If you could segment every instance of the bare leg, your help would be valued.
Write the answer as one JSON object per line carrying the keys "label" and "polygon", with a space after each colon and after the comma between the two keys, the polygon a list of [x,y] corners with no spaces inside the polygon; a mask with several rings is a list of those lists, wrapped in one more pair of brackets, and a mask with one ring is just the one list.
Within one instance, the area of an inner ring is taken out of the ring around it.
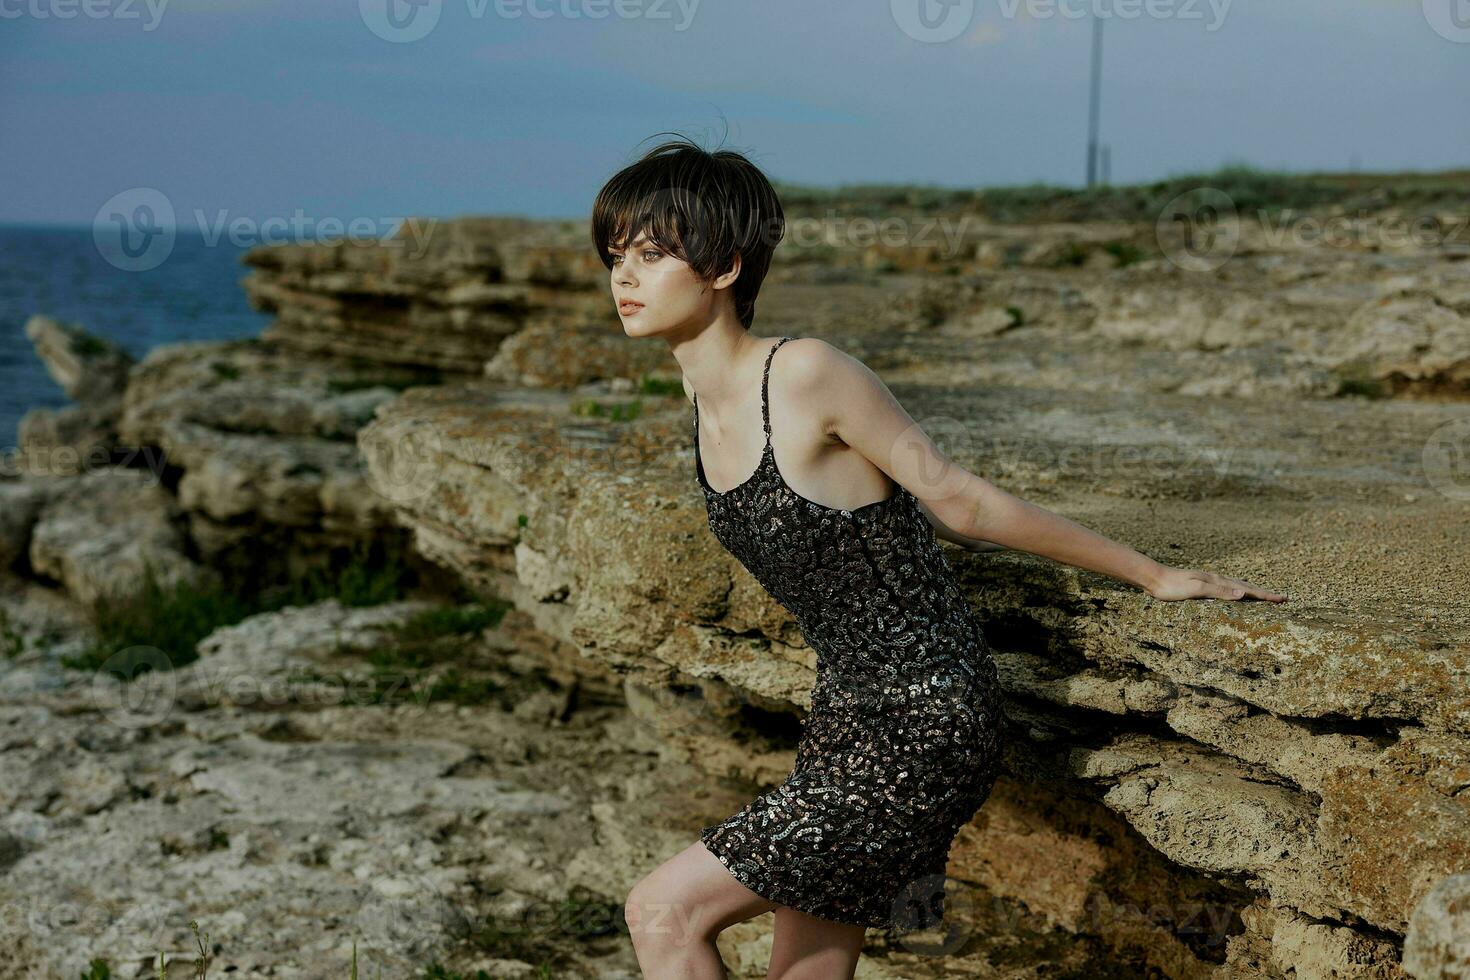
{"label": "bare leg", "polygon": [[652,871],[632,888],[624,910],[640,968],[647,980],[725,980],[727,973],[714,943],[722,929],[778,907],[741,884],[699,840]]}
{"label": "bare leg", "polygon": [[775,911],[775,933],[767,980],[850,980],[854,974],[866,931],[864,926],[841,923],[814,917],[782,905]]}

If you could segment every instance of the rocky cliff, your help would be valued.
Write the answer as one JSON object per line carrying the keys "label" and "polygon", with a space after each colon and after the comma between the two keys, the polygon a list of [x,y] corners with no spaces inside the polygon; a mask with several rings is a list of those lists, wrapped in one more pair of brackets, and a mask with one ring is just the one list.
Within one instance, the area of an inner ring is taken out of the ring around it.
{"label": "rocky cliff", "polygon": [[[1174,565],[1214,568],[1289,594],[1288,604],[1162,603],[1110,579],[1025,554],[948,552],[996,649],[1007,697],[1010,756],[992,797],[955,843],[948,932],[927,948],[874,936],[860,976],[925,977],[955,970],[1009,977],[1048,962],[1074,976],[1459,977],[1470,963],[1470,261],[1451,241],[1394,249],[1290,242],[1249,226],[1216,268],[1190,268],[1177,242],[1150,226],[1116,224],[993,225],[952,215],[957,234],[939,244],[827,241],[784,249],[763,293],[756,333],[817,335],[864,359],[955,460],[1000,486]],[[106,749],[121,766],[102,766],[84,731],[60,721],[84,708],[75,674],[55,665],[59,644],[22,656],[6,678],[7,758],[27,773],[25,793],[11,791],[6,881],[55,903],[78,871],[61,851],[88,817],[136,808],[194,842],[183,849],[221,881],[256,865],[305,875],[298,850],[348,861],[329,799],[399,816],[442,843],[421,858],[431,891],[460,896],[497,878],[522,904],[565,899],[573,888],[612,903],[660,859],[788,771],[815,661],[793,620],[721,549],[707,528],[694,475],[690,407],[661,345],[624,339],[605,295],[602,270],[575,224],[478,219],[440,224],[421,250],[318,244],[250,255],[252,300],[278,315],[259,340],[158,349],[91,396],[78,385],[75,420],[23,428],[24,477],[0,483],[7,608],[35,634],[86,629],[84,613],[104,596],[127,596],[145,559],[180,581],[241,572],[263,579],[363,539],[383,541],[484,600],[504,599],[517,632],[479,641],[519,650],[503,675],[540,678],[541,691],[580,690],[604,706],[576,711],[575,699],[513,713],[541,726],[548,746],[566,746],[553,725],[575,718],[622,752],[615,760],[572,752],[555,784],[511,797],[502,771],[537,741],[488,710],[416,716],[412,747],[390,751],[351,710],[308,719],[290,702],[238,718],[229,699],[192,691],[207,669],[257,679],[316,665],[329,654],[309,637],[347,625],[339,608],[270,612],[200,643],[201,660],[178,670],[182,713]],[[276,777],[301,778],[348,739],[370,772],[409,774],[436,803],[419,808],[373,789],[323,789],[291,834],[269,818],[303,800]],[[117,377],[116,354],[76,330],[38,319],[37,351],[71,376]],[[742,924],[722,939],[728,963],[759,970],[770,917]],[[209,846],[210,817],[185,810],[227,799],[255,848]],[[142,888],[137,851],[103,854],[105,893]],[[443,829],[475,816],[502,844],[496,856]],[[57,469],[65,447],[104,446],[109,464]],[[581,968],[608,975],[631,964],[609,949]],[[35,963],[49,962],[40,934],[20,929]],[[301,930],[288,916],[254,936]]]}

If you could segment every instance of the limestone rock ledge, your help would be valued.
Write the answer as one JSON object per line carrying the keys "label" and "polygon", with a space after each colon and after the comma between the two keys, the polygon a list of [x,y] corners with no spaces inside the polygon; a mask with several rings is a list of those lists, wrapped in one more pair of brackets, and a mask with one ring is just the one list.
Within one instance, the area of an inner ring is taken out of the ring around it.
{"label": "limestone rock ledge", "polygon": [[[910,411],[977,419],[1050,449],[1092,451],[1082,463],[1005,455],[974,443],[953,455],[976,472],[1172,564],[1215,568],[1289,593],[1290,604],[1161,603],[1122,583],[1019,553],[980,556],[949,552],[998,652],[1013,736],[1007,774],[950,854],[953,877],[1039,910],[1070,930],[1138,950],[1171,976],[1299,975],[1400,976],[1399,950],[1418,908],[1438,882],[1470,865],[1470,616],[1461,601],[1468,571],[1444,559],[1466,545],[1461,503],[1426,491],[1410,452],[1455,418],[1454,406],[1330,401],[1233,402],[1199,414],[1185,398],[989,387],[970,392],[916,384],[895,386]],[[767,785],[786,773],[815,663],[797,627],[709,534],[693,474],[690,404],[681,397],[640,399],[635,423],[611,420],[636,400],[602,384],[564,392],[466,384],[412,390],[384,405],[357,437],[370,474],[406,487],[394,510],[423,553],[468,581],[511,597],[542,629],[623,676],[630,706],[664,758]],[[418,436],[412,465],[382,449]],[[1169,455],[1169,466],[1138,466],[1151,450]],[[573,411],[590,398],[609,410],[601,416]],[[1187,439],[1171,422],[1190,414]],[[1140,897],[1160,907],[1140,916]]]}
{"label": "limestone rock ledge", "polygon": [[209,564],[239,568],[277,561],[295,571],[332,550],[393,531],[388,501],[377,493],[364,472],[353,439],[378,405],[395,398],[404,387],[436,379],[422,370],[324,355],[308,355],[268,341],[252,340],[185,343],[157,347],[132,370],[118,428],[128,444],[148,448],[154,468],[176,496],[194,546]]}
{"label": "limestone rock ledge", "polygon": [[74,403],[59,409],[35,408],[27,412],[18,426],[17,468],[22,471],[57,476],[75,475],[91,464],[109,462],[117,443],[116,427],[121,400],[134,359],[117,346],[86,331],[81,325],[61,322],[40,314],[32,316],[25,325],[25,333],[51,377]]}
{"label": "limestone rock ledge", "polygon": [[552,222],[490,217],[453,220],[410,218],[384,241],[342,239],[285,246],[259,246],[243,258],[254,272],[242,282],[253,307],[277,315],[262,337],[301,351],[351,356],[387,363],[430,367],[460,374],[478,374],[505,338],[525,327],[553,321],[563,324],[611,314],[606,299],[591,289],[605,272],[589,246],[584,225],[573,221]]}

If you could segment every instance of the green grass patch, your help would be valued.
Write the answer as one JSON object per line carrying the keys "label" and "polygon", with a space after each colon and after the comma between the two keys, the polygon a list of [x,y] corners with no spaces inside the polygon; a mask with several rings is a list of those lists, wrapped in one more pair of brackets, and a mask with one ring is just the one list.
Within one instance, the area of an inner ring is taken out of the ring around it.
{"label": "green grass patch", "polygon": [[143,670],[157,668],[160,652],[172,669],[197,661],[197,643],[219,627],[236,624],[249,616],[290,606],[304,606],[335,597],[346,606],[369,606],[402,599],[406,570],[394,553],[385,557],[370,545],[360,544],[326,568],[313,570],[265,596],[250,596],[221,581],[197,586],[186,581],[164,584],[153,565],[146,563],[140,590],[122,601],[105,597],[94,606],[95,639],[81,652],[60,658],[64,667],[94,671],[106,668],[120,679],[130,679]]}
{"label": "green grass patch", "polygon": [[1126,267],[1145,258],[1147,254],[1139,247],[1129,242],[1121,240],[1112,240],[1102,244],[1100,248],[1115,258],[1118,268]]}
{"label": "green grass patch", "polygon": [[[449,970],[436,961],[425,967],[420,980],[491,980],[490,975],[483,969],[477,970],[471,975]],[[538,978],[542,976],[550,977],[551,973],[538,970],[536,975]]]}
{"label": "green grass patch", "polygon": [[594,399],[586,399],[572,404],[571,409],[574,415],[586,417],[605,418],[618,422],[626,422],[635,420],[640,416],[642,409],[642,397],[626,402],[615,402],[607,403]]}
{"label": "green grass patch", "polygon": [[13,626],[7,609],[0,607],[0,655],[8,659],[13,659],[20,656],[24,652],[25,642],[24,635]]}
{"label": "green grass patch", "polygon": [[369,544],[357,543],[343,556],[337,557],[324,568],[313,569],[293,580],[286,589],[275,592],[268,608],[311,604],[335,597],[345,605],[356,607],[378,605],[404,598],[404,582],[409,572],[396,553],[383,553]]}
{"label": "green grass patch", "polygon": [[645,375],[641,375],[637,383],[637,390],[642,394],[660,397],[682,397],[684,393],[682,380],[677,378],[673,379]]}
{"label": "green grass patch", "polygon": [[109,352],[111,347],[96,337],[86,334],[82,334],[74,338],[71,343],[72,352],[81,356],[99,355]]}
{"label": "green grass patch", "polygon": [[1385,381],[1373,375],[1368,363],[1359,358],[1337,366],[1334,372],[1338,381],[1335,397],[1358,397],[1370,399],[1378,399],[1387,397],[1392,394],[1391,386]]}
{"label": "green grass patch", "polygon": [[499,600],[430,609],[385,630],[385,638],[368,648],[356,649],[339,642],[335,653],[342,658],[358,656],[367,667],[366,676],[301,668],[287,678],[292,683],[325,683],[336,689],[352,693],[353,704],[397,704],[412,702],[422,705],[434,701],[468,705],[496,703],[508,709],[535,690],[545,689],[550,682],[543,676],[517,676],[509,683],[501,681],[500,676],[476,675],[466,667],[482,630],[498,625],[510,607],[508,603]]}
{"label": "green grass patch", "polygon": [[402,391],[412,387],[444,384],[444,373],[441,369],[426,368],[415,371],[370,374],[329,379],[327,385],[329,391],[335,393],[349,392],[379,387],[384,387],[396,391]]}
{"label": "green grass patch", "polygon": [[143,671],[160,668],[157,657],[161,653],[172,670],[198,660],[196,644],[218,627],[239,622],[252,613],[252,603],[234,591],[219,585],[195,585],[184,580],[165,586],[151,563],[146,563],[141,590],[125,599],[103,598],[94,606],[95,639],[84,651],[61,657],[62,665],[71,669],[97,671],[105,667],[121,680],[131,679]]}
{"label": "green grass patch", "polygon": [[946,188],[920,185],[857,184],[828,188],[776,183],[789,220],[809,216],[869,217],[877,220],[903,213],[974,213],[1004,224],[1044,221],[1156,220],[1166,204],[1178,195],[1207,186],[1226,193],[1242,215],[1334,205],[1350,211],[1379,209],[1385,206],[1431,208],[1462,212],[1470,210],[1470,183],[1465,172],[1412,173],[1295,173],[1259,168],[1243,162],[1230,162],[1212,170],[1177,174],[1152,182],[1073,187],[1037,182],[1007,186]]}
{"label": "green grass patch", "polygon": [[509,603],[496,602],[478,604],[447,606],[426,610],[406,621],[394,631],[402,642],[425,642],[450,636],[474,635],[487,628],[497,627],[509,609]]}
{"label": "green grass patch", "polygon": [[1065,243],[1052,262],[1052,266],[1060,268],[1069,267],[1080,267],[1085,263],[1091,251],[1090,247],[1078,242],[1069,240]]}
{"label": "green grass patch", "polygon": [[491,955],[537,964],[537,978],[555,976],[551,971],[564,965],[563,947],[570,945],[582,946],[588,940],[615,933],[622,918],[621,904],[609,903],[578,885],[565,900],[545,907],[535,907],[519,922],[492,919],[478,928],[470,937],[475,946]]}
{"label": "green grass patch", "polygon": [[1336,395],[1340,397],[1359,397],[1371,399],[1380,399],[1386,397],[1389,393],[1386,385],[1382,380],[1365,377],[1351,376],[1340,378]]}

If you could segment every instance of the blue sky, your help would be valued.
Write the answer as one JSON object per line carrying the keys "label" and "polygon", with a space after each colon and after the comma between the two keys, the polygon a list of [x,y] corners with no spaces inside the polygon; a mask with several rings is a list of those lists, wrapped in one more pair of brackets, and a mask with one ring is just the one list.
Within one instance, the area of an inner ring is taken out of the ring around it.
{"label": "blue sky", "polygon": [[947,10],[964,29],[949,40],[920,40],[905,30],[917,0],[413,0],[434,26],[418,40],[391,42],[382,0],[113,0],[59,0],[0,0],[0,158],[9,191],[0,201],[0,221],[90,224],[105,200],[136,187],[157,188],[184,214],[384,220],[469,214],[585,215],[601,182],[666,129],[744,151],[774,178],[823,185],[892,181],[971,187],[1043,181],[1076,186],[1083,180],[1090,24],[1075,14],[1102,8],[1105,21],[1103,137],[1111,145],[1113,182],[1145,180],[1237,161],[1290,170],[1418,170],[1470,166],[1470,37],[1435,28],[1434,6],[1468,0],[1212,0],[1154,0],[1156,15],[1126,17],[1113,0],[979,0]]}

